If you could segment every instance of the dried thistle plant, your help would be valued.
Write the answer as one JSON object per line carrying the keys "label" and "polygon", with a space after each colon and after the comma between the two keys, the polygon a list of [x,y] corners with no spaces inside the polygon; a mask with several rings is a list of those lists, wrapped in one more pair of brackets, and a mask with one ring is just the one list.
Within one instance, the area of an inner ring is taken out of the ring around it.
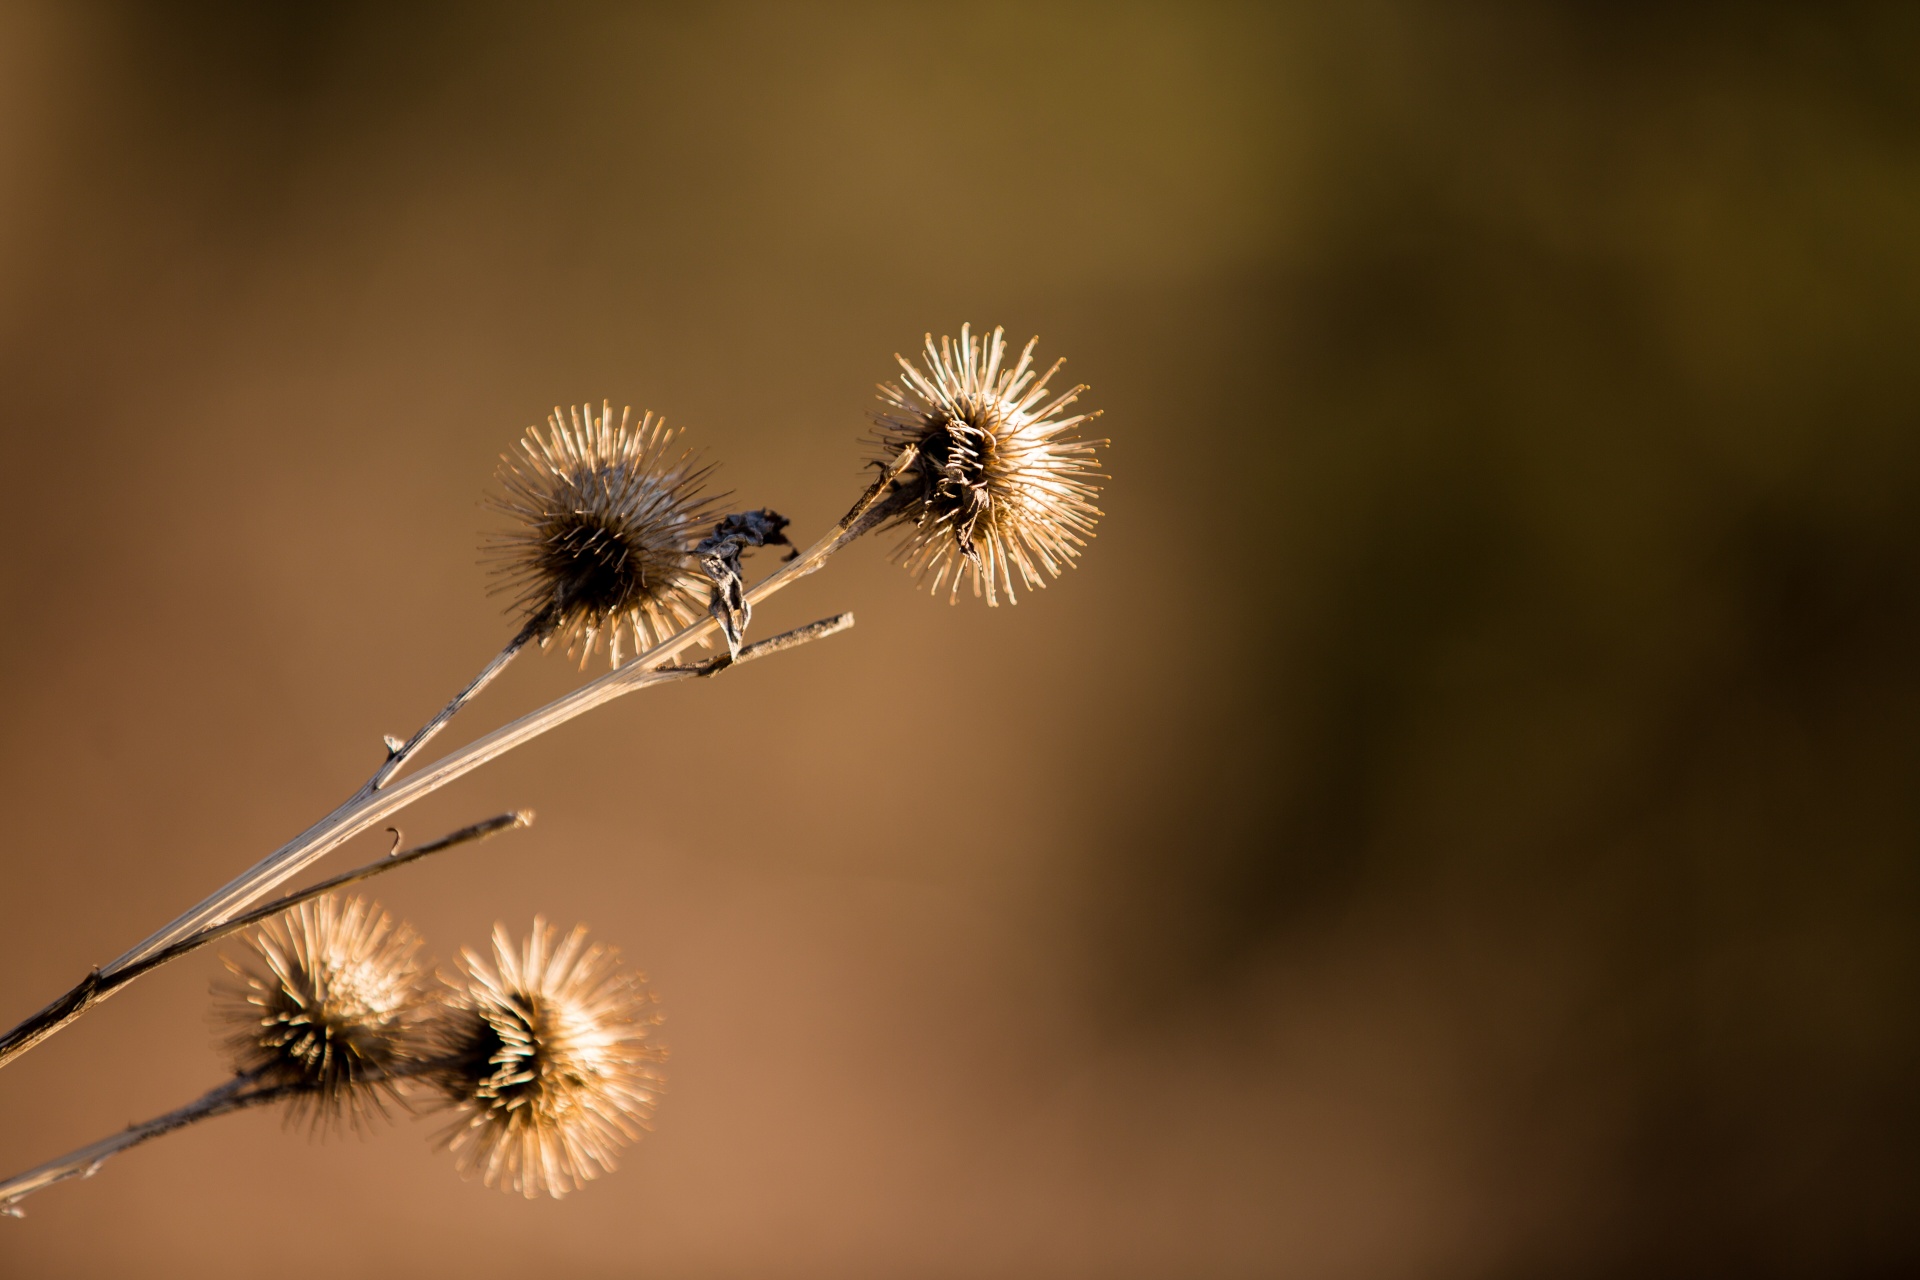
{"label": "dried thistle plant", "polygon": [[963,324],[958,342],[942,336],[937,350],[931,334],[925,338],[925,369],[896,354],[904,381],[879,385],[884,409],[873,413],[881,463],[891,463],[910,448],[919,455],[901,484],[911,498],[895,521],[912,527],[895,555],[918,578],[931,573],[934,594],[950,576],[949,601],[956,600],[964,570],[971,573],[973,594],[994,606],[999,590],[1015,603],[1015,569],[1026,587],[1045,587],[1040,571],[1057,578],[1085,546],[1101,513],[1093,504],[1097,441],[1080,440],[1066,434],[1098,413],[1065,414],[1087,387],[1081,384],[1049,397],[1048,386],[1063,360],[1037,376],[1031,359],[1038,339],[1030,340],[1012,369],[1004,368],[1005,331],[997,327],[983,344]]}
{"label": "dried thistle plant", "polygon": [[698,496],[712,468],[699,466],[691,450],[674,451],[676,433],[649,412],[633,425],[629,407],[615,425],[608,402],[597,416],[590,405],[551,413],[544,436],[538,427],[529,428],[516,455],[503,455],[498,475],[503,491],[488,504],[517,523],[511,530],[490,535],[486,549],[503,589],[514,593],[513,606],[538,627],[542,644],[555,637],[584,664],[604,642],[613,666],[620,664],[622,631],[631,636],[635,651],[652,646],[700,615],[709,588],[690,554],[716,516],[712,505]]}
{"label": "dried thistle plant", "polygon": [[[500,470],[504,493],[491,504],[519,522],[488,544],[523,621],[519,631],[435,717],[406,740],[386,736],[386,758],[346,801],[172,922],[0,1036],[1,1068],[148,971],[334,889],[453,846],[526,824],[528,814],[508,814],[299,891],[266,908],[252,905],[345,842],[463,775],[605,702],[657,684],[698,679],[847,630],[845,613],[749,645],[743,639],[755,605],[818,569],[846,544],[883,525],[910,527],[896,557],[955,596],[964,571],[992,605],[1016,586],[1039,587],[1072,563],[1093,533],[1097,444],[1068,434],[1095,414],[1067,414],[1084,386],[1048,396],[1058,364],[1036,375],[1031,341],[1010,369],[1000,328],[983,344],[963,325],[958,342],[927,339],[924,370],[897,356],[905,381],[881,386],[876,477],[835,525],[749,588],[741,558],[750,548],[786,544],[786,518],[766,507],[721,517],[699,494],[708,473],[651,414],[613,424],[609,404],[552,416]],[[416,1003],[415,937],[361,906],[314,906],[256,935],[229,1034],[242,1074],[194,1103],[0,1184],[0,1212],[15,1212],[18,1199],[162,1133],[240,1108],[289,1099],[296,1120],[356,1123],[429,1074],[441,1101],[465,1113],[446,1139],[468,1170],[511,1190],[558,1195],[613,1167],[614,1151],[644,1130],[658,1089],[650,994],[577,930],[556,947],[543,921],[519,952],[499,933],[491,964],[470,954],[423,1050],[413,1038],[432,1003]],[[604,642],[614,669],[401,778],[425,747],[529,643],[559,638],[584,661]],[[680,654],[724,636],[727,654],[689,664]],[[620,663],[621,632],[641,651]]]}
{"label": "dried thistle plant", "polygon": [[621,970],[614,949],[588,944],[585,925],[555,943],[556,930],[536,916],[531,933],[518,949],[502,925],[494,928],[492,961],[464,950],[435,1038],[436,1081],[458,1117],[440,1137],[466,1174],[530,1198],[545,1193],[557,1198],[616,1166],[616,1151],[647,1131],[662,1081],[654,1066],[666,1056],[648,1037],[661,1018],[643,975]]}
{"label": "dried thistle plant", "polygon": [[416,1059],[418,1032],[430,1009],[416,957],[422,943],[417,934],[364,899],[330,896],[302,905],[254,930],[248,937],[249,955],[243,960],[222,959],[238,981],[216,989],[237,1073],[268,1084],[298,1086],[289,1107],[289,1123],[311,1122],[316,1132],[344,1123],[356,1128],[384,1111],[383,1101],[397,1097],[397,1083]]}

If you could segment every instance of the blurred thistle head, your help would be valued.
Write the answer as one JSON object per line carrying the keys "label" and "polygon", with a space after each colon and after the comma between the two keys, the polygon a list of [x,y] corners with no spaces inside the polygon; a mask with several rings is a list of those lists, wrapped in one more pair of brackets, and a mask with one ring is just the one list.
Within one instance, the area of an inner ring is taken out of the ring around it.
{"label": "blurred thistle head", "polygon": [[551,413],[544,435],[537,426],[528,430],[517,453],[504,455],[497,475],[504,489],[488,505],[514,519],[516,528],[489,536],[486,551],[503,590],[514,592],[514,608],[525,615],[543,645],[556,636],[585,661],[604,642],[617,666],[623,629],[641,651],[703,614],[709,587],[689,553],[715,517],[698,493],[711,468],[697,466],[690,451],[672,451],[675,434],[649,412],[634,426],[627,408],[616,426],[607,402],[597,416],[589,405]]}
{"label": "blurred thistle head", "polygon": [[386,913],[365,899],[328,896],[302,904],[248,932],[249,953],[240,961],[222,957],[239,982],[219,987],[228,1044],[240,1073],[259,1075],[265,1084],[295,1087],[289,1110],[290,1123],[302,1123],[310,1115],[317,1130],[345,1120],[356,1126],[384,1109],[384,1100],[395,1096],[395,1082],[411,1063],[415,1032],[431,1007],[416,959],[422,941],[405,923],[394,926]]}
{"label": "blurred thistle head", "polygon": [[440,1087],[460,1118],[440,1135],[464,1174],[533,1199],[543,1192],[557,1198],[616,1166],[615,1151],[647,1130],[662,1081],[653,1066],[666,1056],[647,1039],[661,1018],[642,975],[619,968],[617,952],[603,945],[586,946],[586,926],[579,926],[555,946],[555,930],[537,916],[530,937],[517,949],[503,926],[495,925],[492,963],[469,950],[463,951],[436,1037]]}
{"label": "blurred thistle head", "polygon": [[982,344],[963,324],[958,342],[926,336],[924,369],[897,355],[904,381],[879,387],[883,409],[873,414],[882,464],[892,465],[909,446],[919,452],[897,484],[907,500],[896,521],[912,527],[894,556],[919,578],[930,573],[935,594],[951,574],[950,600],[956,599],[963,570],[971,572],[973,593],[996,605],[999,589],[1014,603],[1016,570],[1025,587],[1045,586],[1040,570],[1055,578],[1077,557],[1101,512],[1093,505],[1097,442],[1071,437],[1070,431],[1098,414],[1067,414],[1085,385],[1049,396],[1048,383],[1061,366],[1060,360],[1038,377],[1031,361],[1037,338],[1029,342],[1012,368],[1003,368],[1006,344],[1000,327]]}

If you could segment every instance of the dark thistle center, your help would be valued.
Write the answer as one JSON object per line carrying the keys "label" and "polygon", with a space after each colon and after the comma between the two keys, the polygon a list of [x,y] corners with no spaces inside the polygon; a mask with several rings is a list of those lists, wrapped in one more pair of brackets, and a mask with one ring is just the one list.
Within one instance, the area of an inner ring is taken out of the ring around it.
{"label": "dark thistle center", "polygon": [[960,551],[970,559],[978,559],[974,538],[979,522],[988,516],[992,503],[991,466],[998,439],[994,428],[996,416],[987,409],[963,405],[961,415],[946,417],[933,424],[921,441],[923,497],[930,518],[949,525]]}
{"label": "dark thistle center", "polygon": [[553,604],[561,610],[582,610],[604,614],[621,612],[648,587],[643,557],[636,555],[621,532],[607,525],[590,512],[574,512],[551,523],[541,545],[541,573],[555,585]]}
{"label": "dark thistle center", "polygon": [[514,1004],[475,1018],[460,1055],[467,1078],[475,1082],[478,1096],[487,1100],[493,1108],[510,1113],[537,1104],[550,1085],[551,1067],[537,1009],[530,1012]]}
{"label": "dark thistle center", "polygon": [[388,1056],[383,1021],[364,1009],[356,1016],[351,998],[336,1002],[325,997],[326,982],[299,990],[283,989],[279,1008],[273,1012],[258,1041],[262,1048],[278,1055],[281,1063],[311,1081],[324,1084],[353,1076],[357,1063],[381,1061]]}
{"label": "dark thistle center", "polygon": [[317,1019],[309,1008],[296,1005],[280,1012],[260,1037],[263,1048],[277,1052],[285,1063],[303,1074],[315,1074],[324,1069],[332,1055],[334,1031],[324,1020]]}

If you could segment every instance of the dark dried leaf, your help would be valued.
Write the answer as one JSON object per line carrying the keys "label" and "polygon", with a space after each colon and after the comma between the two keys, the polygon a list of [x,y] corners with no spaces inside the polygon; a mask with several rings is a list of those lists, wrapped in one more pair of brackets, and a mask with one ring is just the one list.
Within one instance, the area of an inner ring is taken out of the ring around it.
{"label": "dark dried leaf", "polygon": [[737,657],[751,615],[745,596],[741,557],[749,548],[770,545],[791,546],[783,531],[790,521],[769,508],[729,515],[715,526],[714,533],[697,545],[694,553],[701,568],[713,583],[708,612],[720,622],[732,657]]}

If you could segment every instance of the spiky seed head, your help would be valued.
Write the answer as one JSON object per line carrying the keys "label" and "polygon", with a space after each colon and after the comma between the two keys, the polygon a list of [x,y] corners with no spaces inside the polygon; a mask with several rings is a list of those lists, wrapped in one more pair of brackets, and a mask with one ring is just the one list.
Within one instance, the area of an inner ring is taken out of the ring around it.
{"label": "spiky seed head", "polygon": [[394,925],[386,912],[363,898],[328,896],[303,904],[252,929],[246,937],[248,952],[238,961],[222,956],[237,981],[216,988],[236,1071],[259,1074],[267,1084],[295,1086],[287,1114],[290,1124],[311,1121],[316,1132],[346,1121],[354,1127],[381,1113],[412,1060],[416,1035],[432,1007],[416,957],[422,942],[407,924]]}
{"label": "spiky seed head", "polygon": [[996,327],[984,344],[963,324],[958,341],[926,335],[924,369],[896,354],[904,380],[878,386],[884,408],[873,413],[880,462],[891,465],[910,446],[919,452],[900,482],[912,496],[896,522],[911,526],[894,557],[937,592],[950,577],[949,601],[956,599],[963,571],[971,573],[973,592],[994,606],[1000,590],[1014,603],[1016,570],[1023,586],[1044,587],[1041,571],[1056,578],[1079,554],[1101,513],[1094,505],[1098,441],[1078,439],[1068,433],[1099,414],[1067,414],[1085,385],[1050,395],[1048,385],[1062,361],[1037,376],[1032,360],[1037,338],[1029,342],[1012,368],[1004,368],[1005,330]]}
{"label": "spiky seed head", "polygon": [[436,1036],[437,1081],[458,1117],[440,1136],[464,1174],[532,1199],[543,1193],[557,1198],[616,1166],[616,1151],[648,1130],[662,1080],[654,1067],[666,1054],[648,1040],[660,1017],[643,975],[620,968],[616,951],[603,945],[588,946],[584,924],[556,943],[556,930],[536,916],[530,937],[518,948],[502,925],[495,925],[491,962],[468,949],[461,956]]}
{"label": "spiky seed head", "polygon": [[537,625],[543,645],[556,637],[584,663],[604,643],[614,666],[619,664],[623,631],[641,651],[703,614],[709,587],[689,553],[715,517],[698,493],[711,468],[698,466],[690,451],[674,449],[676,433],[649,412],[635,425],[627,408],[616,425],[606,401],[598,415],[588,406],[552,411],[545,431],[529,427],[518,452],[503,456],[497,475],[502,487],[488,505],[515,520],[515,528],[489,536],[485,550],[499,581],[496,591],[513,591],[513,608]]}

